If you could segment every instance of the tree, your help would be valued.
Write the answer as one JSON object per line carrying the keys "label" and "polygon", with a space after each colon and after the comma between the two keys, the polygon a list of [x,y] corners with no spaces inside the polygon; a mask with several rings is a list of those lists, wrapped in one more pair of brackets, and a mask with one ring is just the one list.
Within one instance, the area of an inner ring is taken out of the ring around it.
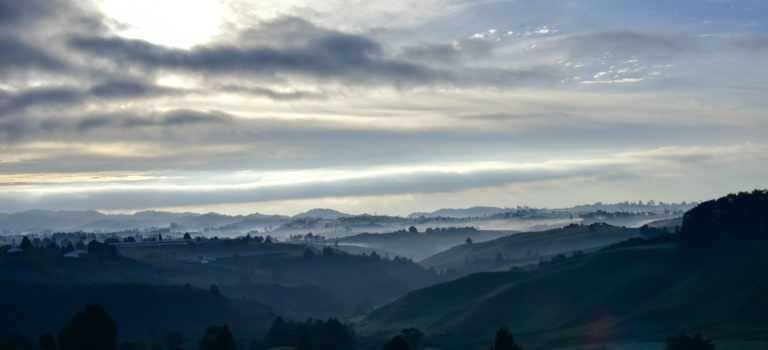
{"label": "tree", "polygon": [[410,234],[411,233],[418,233],[418,229],[414,226],[410,226],[408,230]]}
{"label": "tree", "polygon": [[35,345],[33,340],[25,334],[16,332],[12,334],[8,337],[7,342],[13,348],[23,350],[35,350]]}
{"label": "tree", "polygon": [[406,328],[401,331],[403,336],[409,343],[412,349],[418,349],[418,344],[423,336],[422,332],[416,328],[410,327],[412,328]]}
{"label": "tree", "polygon": [[209,293],[215,296],[219,296],[220,294],[220,292],[218,287],[216,284],[212,284],[209,289]]}
{"label": "tree", "polygon": [[711,339],[702,338],[701,334],[695,334],[694,336],[690,336],[683,332],[676,336],[668,336],[665,342],[666,346],[666,350],[714,350],[714,345]]}
{"label": "tree", "polygon": [[228,328],[227,324],[224,324],[215,341],[214,350],[236,350],[236,347],[234,339]]}
{"label": "tree", "polygon": [[494,345],[489,349],[494,350],[523,350],[520,346],[516,344],[514,338],[507,327],[500,327],[497,332]]}
{"label": "tree", "polygon": [[20,245],[20,248],[24,249],[24,250],[32,248],[32,244],[30,240],[27,236],[24,236]]}
{"label": "tree", "polygon": [[321,332],[323,349],[328,350],[354,350],[354,339],[351,331],[344,326],[337,318],[329,318],[322,326]]}
{"label": "tree", "polygon": [[198,342],[198,350],[215,350],[216,343],[219,335],[221,333],[222,327],[216,326],[212,326],[207,328],[205,332],[201,338]]}
{"label": "tree", "polygon": [[190,234],[187,232],[186,232],[183,237],[184,240],[190,240],[192,239]]}
{"label": "tree", "polygon": [[117,346],[117,327],[114,321],[108,313],[100,306],[95,304],[91,304],[75,316],[70,322],[60,330],[58,337],[58,345],[60,350],[115,350]]}
{"label": "tree", "polygon": [[183,333],[178,331],[169,333],[166,337],[165,344],[167,350],[180,350],[184,349],[184,345],[187,341],[187,339]]}
{"label": "tree", "polygon": [[471,245],[473,243],[472,239],[468,237],[465,242],[467,245]]}
{"label": "tree", "polygon": [[387,342],[382,348],[382,350],[412,350],[408,342],[403,335],[396,335]]}
{"label": "tree", "polygon": [[95,240],[93,240],[87,244],[87,250],[88,254],[96,257],[100,260],[111,260],[119,257],[119,253],[114,245],[99,242]]}
{"label": "tree", "polygon": [[49,333],[44,333],[46,334],[43,334],[39,337],[38,346],[40,350],[56,350],[56,341],[53,335]]}

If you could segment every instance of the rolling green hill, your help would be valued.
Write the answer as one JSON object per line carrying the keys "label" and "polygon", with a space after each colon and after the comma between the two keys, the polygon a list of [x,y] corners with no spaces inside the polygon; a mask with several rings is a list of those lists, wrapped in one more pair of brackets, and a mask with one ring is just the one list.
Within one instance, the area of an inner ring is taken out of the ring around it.
{"label": "rolling green hill", "polygon": [[562,228],[539,232],[531,232],[517,233],[481,243],[463,244],[451,248],[423,260],[420,264],[427,267],[432,267],[439,271],[453,269],[465,272],[472,272],[489,271],[500,268],[507,269],[511,267],[534,263],[558,254],[580,250],[590,250],[634,237],[640,237],[645,232],[640,229],[626,228],[600,224],[584,225],[573,224]]}
{"label": "rolling green hill", "polygon": [[444,348],[481,348],[490,343],[491,333],[501,325],[506,325],[527,348],[596,344],[603,342],[643,341],[663,339],[666,335],[682,331],[700,331],[718,339],[764,339],[768,333],[768,300],[764,297],[768,288],[768,241],[760,240],[720,246],[720,250],[693,255],[682,254],[674,243],[612,249],[573,258],[538,269],[476,274],[411,292],[402,298],[371,313],[361,324],[358,330],[361,334],[386,336],[406,327],[417,327],[429,335],[427,339]]}

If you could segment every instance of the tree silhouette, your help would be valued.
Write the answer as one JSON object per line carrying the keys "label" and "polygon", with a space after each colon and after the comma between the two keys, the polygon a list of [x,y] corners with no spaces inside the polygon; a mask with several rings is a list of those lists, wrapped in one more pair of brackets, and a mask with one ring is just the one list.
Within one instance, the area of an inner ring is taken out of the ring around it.
{"label": "tree silhouette", "polygon": [[344,326],[338,319],[330,318],[321,327],[322,348],[326,350],[350,350],[354,349],[354,337],[349,329]]}
{"label": "tree silhouette", "polygon": [[27,350],[35,350],[35,345],[33,340],[29,338],[26,334],[16,332],[10,335],[7,340],[7,343],[16,349]]}
{"label": "tree silhouette", "polygon": [[32,244],[30,240],[27,236],[24,236],[20,245],[20,248],[24,249],[24,250],[32,248]]}
{"label": "tree silhouette", "polygon": [[666,350],[714,350],[714,345],[711,339],[702,338],[701,334],[698,333],[693,336],[690,336],[683,332],[676,336],[670,336],[665,340]]}
{"label": "tree silhouette", "polygon": [[387,342],[382,348],[382,350],[411,350],[410,345],[406,339],[403,335],[396,335]]}
{"label": "tree silhouette", "polygon": [[681,244],[688,247],[709,246],[719,246],[719,242],[738,239],[768,237],[768,190],[755,190],[751,192],[741,192],[737,194],[730,194],[721,198],[704,202],[698,205],[684,214],[682,228],[680,232],[680,238]]}
{"label": "tree silhouette", "polygon": [[170,333],[166,336],[165,343],[167,350],[180,350],[184,349],[184,345],[187,341],[187,339],[183,333],[178,331]]}
{"label": "tree silhouette", "polygon": [[59,350],[112,350],[116,349],[117,343],[117,327],[114,321],[102,307],[95,304],[91,304],[75,316],[73,320],[60,330],[58,338]]}
{"label": "tree silhouette", "polygon": [[219,296],[220,294],[220,292],[218,287],[216,284],[212,284],[209,289],[209,293],[214,296]]}
{"label": "tree silhouette", "polygon": [[507,327],[500,327],[497,332],[494,345],[489,350],[522,350],[522,347],[516,344],[514,338]]}
{"label": "tree silhouette", "polygon": [[229,327],[225,324],[221,329],[215,341],[214,350],[236,350],[236,347],[234,339],[228,328]]}
{"label": "tree silhouette", "polygon": [[422,332],[416,328],[406,328],[401,331],[403,336],[409,343],[412,349],[417,349],[419,342],[423,336]]}
{"label": "tree silhouette", "polygon": [[46,334],[43,334],[39,337],[38,346],[40,350],[56,350],[56,341],[53,335],[48,333],[44,333]]}

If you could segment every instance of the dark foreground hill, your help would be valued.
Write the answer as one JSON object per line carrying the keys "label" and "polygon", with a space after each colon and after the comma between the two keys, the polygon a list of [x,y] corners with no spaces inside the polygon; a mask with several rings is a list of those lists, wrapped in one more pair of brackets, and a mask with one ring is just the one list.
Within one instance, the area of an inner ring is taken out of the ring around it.
{"label": "dark foreground hill", "polygon": [[179,332],[196,339],[207,327],[228,323],[235,333],[248,339],[261,334],[267,329],[275,314],[267,307],[255,301],[236,300],[205,290],[180,286],[164,286],[141,284],[116,284],[60,285],[1,281],[2,296],[0,303],[3,314],[0,318],[0,336],[3,340],[11,333],[19,332],[31,336],[47,333],[56,334],[79,311],[89,304],[98,304],[104,307],[117,323],[120,341],[130,340],[150,343],[163,340],[169,332]]}

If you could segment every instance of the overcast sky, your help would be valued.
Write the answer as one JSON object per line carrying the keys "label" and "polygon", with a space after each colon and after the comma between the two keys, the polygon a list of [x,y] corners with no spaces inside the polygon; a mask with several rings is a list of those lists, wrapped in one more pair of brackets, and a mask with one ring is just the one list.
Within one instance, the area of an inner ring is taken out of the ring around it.
{"label": "overcast sky", "polygon": [[278,1],[152,0],[112,1],[0,0],[0,213],[34,209],[128,212],[149,209],[204,212],[292,214],[321,206],[354,213],[397,214],[474,205],[558,207],[591,202],[704,200],[737,191],[768,186],[768,0],[528,1],[427,0],[421,1]]}

